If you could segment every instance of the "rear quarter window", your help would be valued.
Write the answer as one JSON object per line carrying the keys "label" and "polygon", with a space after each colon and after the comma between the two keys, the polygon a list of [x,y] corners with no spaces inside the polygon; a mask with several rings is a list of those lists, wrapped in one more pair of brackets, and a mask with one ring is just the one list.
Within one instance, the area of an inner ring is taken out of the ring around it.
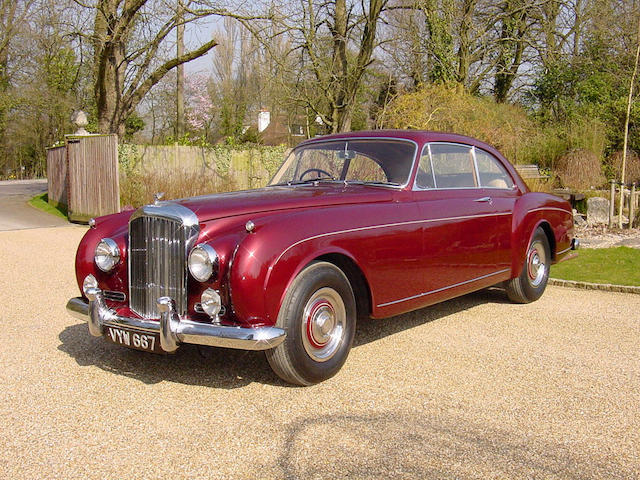
{"label": "rear quarter window", "polygon": [[494,188],[511,189],[514,185],[513,180],[499,160],[487,152],[476,148],[475,153],[479,179],[481,186],[489,188]]}

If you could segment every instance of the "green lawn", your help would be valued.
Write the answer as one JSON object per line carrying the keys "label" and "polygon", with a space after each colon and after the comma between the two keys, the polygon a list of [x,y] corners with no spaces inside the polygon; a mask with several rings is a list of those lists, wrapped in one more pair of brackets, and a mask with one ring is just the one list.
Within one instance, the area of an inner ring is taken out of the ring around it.
{"label": "green lawn", "polygon": [[30,205],[40,210],[50,214],[58,216],[62,218],[67,219],[67,212],[62,208],[57,208],[53,206],[48,203],[48,193],[42,193],[32,198],[29,202]]}
{"label": "green lawn", "polygon": [[624,247],[601,249],[586,249],[578,250],[578,257],[551,267],[551,277],[560,279],[596,283],[635,286],[640,286],[640,249]]}

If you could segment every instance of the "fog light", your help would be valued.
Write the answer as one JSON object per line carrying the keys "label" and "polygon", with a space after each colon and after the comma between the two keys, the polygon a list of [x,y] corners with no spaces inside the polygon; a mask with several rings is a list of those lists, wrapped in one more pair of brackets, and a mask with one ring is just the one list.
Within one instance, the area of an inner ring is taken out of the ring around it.
{"label": "fog light", "polygon": [[91,274],[90,274],[85,277],[85,278],[83,282],[82,289],[84,294],[86,295],[87,290],[90,288],[96,288],[98,287],[98,283],[96,278]]}
{"label": "fog light", "polygon": [[203,308],[204,312],[212,318],[216,318],[220,312],[222,307],[221,302],[221,298],[218,292],[208,287],[202,294],[201,299],[202,310]]}

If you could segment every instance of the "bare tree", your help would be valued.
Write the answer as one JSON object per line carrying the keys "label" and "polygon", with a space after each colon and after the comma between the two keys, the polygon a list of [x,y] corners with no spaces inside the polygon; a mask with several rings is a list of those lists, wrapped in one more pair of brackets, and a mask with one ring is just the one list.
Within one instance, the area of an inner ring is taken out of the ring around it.
{"label": "bare tree", "polygon": [[174,56],[163,62],[158,61],[159,54],[166,48],[168,38],[180,23],[189,23],[200,17],[217,12],[188,0],[178,8],[168,8],[162,1],[146,0],[97,0],[92,4],[76,1],[94,12],[94,23],[91,38],[94,49],[94,87],[99,131],[106,133],[124,133],[125,122],[149,90],[173,68],[203,55],[218,44],[215,40],[211,40],[180,56]]}
{"label": "bare tree", "polygon": [[[377,34],[380,18],[389,0],[371,0],[365,3],[346,0],[323,1],[301,0],[294,9],[287,3],[275,3],[270,6],[272,15],[268,23],[244,23],[260,40],[281,69],[296,69],[291,73],[297,77],[294,84],[285,85],[291,98],[295,98],[300,105],[311,110],[332,132],[346,131],[350,128],[356,96],[363,83],[364,77],[374,59],[373,55],[377,45]],[[289,48],[283,52],[273,49],[273,39],[284,35]],[[291,78],[290,74],[282,78]]]}
{"label": "bare tree", "polygon": [[0,0],[0,149],[4,144],[4,135],[6,127],[7,115],[11,107],[12,99],[9,94],[9,90],[11,81],[11,70],[12,66],[10,62],[11,57],[17,47],[16,42],[25,31],[24,26],[35,4],[35,0]]}

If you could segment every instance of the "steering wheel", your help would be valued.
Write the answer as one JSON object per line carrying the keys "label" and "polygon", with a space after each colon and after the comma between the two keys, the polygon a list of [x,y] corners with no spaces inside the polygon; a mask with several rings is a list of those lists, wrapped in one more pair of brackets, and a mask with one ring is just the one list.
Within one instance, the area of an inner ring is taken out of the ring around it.
{"label": "steering wheel", "polygon": [[[299,179],[302,180],[305,175],[312,172],[316,172],[319,174],[322,174],[327,177],[333,180],[334,179],[332,175],[328,172],[325,170],[318,168],[310,168],[306,170],[300,175]],[[318,175],[318,178],[321,178],[320,175]]]}

